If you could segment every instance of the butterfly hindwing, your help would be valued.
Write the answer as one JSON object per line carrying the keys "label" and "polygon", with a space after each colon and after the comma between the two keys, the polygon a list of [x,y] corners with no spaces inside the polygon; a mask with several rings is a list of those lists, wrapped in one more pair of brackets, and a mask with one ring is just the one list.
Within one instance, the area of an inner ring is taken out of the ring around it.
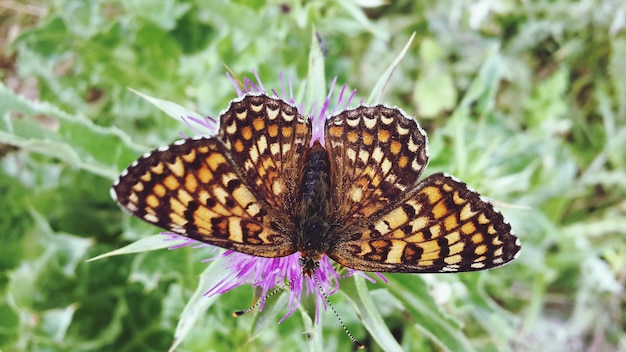
{"label": "butterfly hindwing", "polygon": [[382,272],[461,272],[487,269],[502,265],[514,259],[520,250],[519,240],[511,232],[511,227],[497,211],[477,193],[471,190],[463,183],[448,175],[438,173],[430,176],[420,182],[418,187],[394,207],[373,215],[367,225],[350,233],[345,233],[341,240],[328,252],[329,256],[341,264],[357,270]]}

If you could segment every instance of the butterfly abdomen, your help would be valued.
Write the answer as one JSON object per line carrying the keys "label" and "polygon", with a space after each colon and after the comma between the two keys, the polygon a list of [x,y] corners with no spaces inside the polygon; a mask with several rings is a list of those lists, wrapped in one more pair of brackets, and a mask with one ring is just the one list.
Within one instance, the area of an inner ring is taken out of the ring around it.
{"label": "butterfly abdomen", "polygon": [[312,147],[306,152],[302,174],[300,192],[300,201],[299,210],[295,219],[297,232],[295,242],[300,252],[306,257],[318,257],[325,252],[328,245],[326,238],[330,224],[329,218],[330,200],[330,163],[328,153],[317,140]]}

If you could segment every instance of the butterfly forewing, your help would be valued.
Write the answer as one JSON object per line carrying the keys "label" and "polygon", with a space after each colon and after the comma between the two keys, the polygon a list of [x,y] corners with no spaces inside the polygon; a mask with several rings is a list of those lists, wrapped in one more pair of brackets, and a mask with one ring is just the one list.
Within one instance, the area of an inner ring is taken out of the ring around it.
{"label": "butterfly forewing", "polygon": [[385,207],[395,202],[415,186],[428,160],[425,134],[412,119],[407,118],[397,109],[380,106],[361,107],[343,112],[331,118],[326,122],[325,135],[326,148],[330,157],[332,182],[334,190],[331,201],[336,211],[334,215],[336,221],[345,227],[354,221],[365,219]]}
{"label": "butterfly forewing", "polygon": [[234,165],[238,167],[241,177],[246,180],[257,197],[264,199],[273,208],[289,212],[295,209],[301,173],[304,160],[303,156],[311,138],[311,128],[294,106],[283,101],[263,95],[249,95],[238,101],[233,102],[229,110],[221,116],[220,128],[218,136],[229,150]]}
{"label": "butterfly forewing", "polygon": [[[257,256],[276,257],[285,256],[295,252],[296,248],[290,237],[291,223],[287,215],[273,206],[284,198],[271,197],[265,198],[267,182],[259,186],[257,179],[249,176],[250,172],[245,166],[250,162],[265,164],[264,173],[273,168],[269,165],[275,165],[270,146],[261,149],[259,140],[275,138],[268,128],[261,128],[257,126],[252,138],[245,132],[224,142],[220,136],[208,138],[182,140],[147,154],[128,167],[112,187],[112,196],[129,212],[146,221],[179,234],[218,246]],[[252,110],[249,115],[267,118],[264,108],[258,110],[253,101],[258,96],[248,96],[238,103],[234,103],[223,116],[244,122],[248,112],[245,106]],[[238,150],[237,143],[246,143],[245,151]],[[279,160],[278,164],[285,168],[293,166]],[[257,156],[250,150],[260,148]],[[247,161],[243,156],[244,152],[250,155]],[[222,131],[229,126],[222,125]],[[273,184],[274,190],[280,187]]]}
{"label": "butterfly forewing", "polygon": [[500,266],[514,259],[520,250],[519,240],[511,232],[511,227],[497,211],[477,193],[471,190],[463,183],[450,176],[439,173],[430,176],[421,182],[417,188],[411,191],[405,199],[392,208],[373,215],[372,222],[352,233],[346,233],[327,254],[342,265],[358,270],[382,272],[460,272],[480,270]]}

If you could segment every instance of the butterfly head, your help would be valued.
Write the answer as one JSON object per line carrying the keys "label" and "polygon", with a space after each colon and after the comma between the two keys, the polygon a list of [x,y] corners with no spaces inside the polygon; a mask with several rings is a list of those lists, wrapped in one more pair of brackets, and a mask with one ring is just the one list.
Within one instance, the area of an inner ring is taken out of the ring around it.
{"label": "butterfly head", "polygon": [[304,275],[310,277],[312,277],[315,271],[320,267],[320,263],[319,260],[314,257],[310,256],[308,256],[303,253],[301,258],[299,258],[299,263],[302,269],[303,276]]}

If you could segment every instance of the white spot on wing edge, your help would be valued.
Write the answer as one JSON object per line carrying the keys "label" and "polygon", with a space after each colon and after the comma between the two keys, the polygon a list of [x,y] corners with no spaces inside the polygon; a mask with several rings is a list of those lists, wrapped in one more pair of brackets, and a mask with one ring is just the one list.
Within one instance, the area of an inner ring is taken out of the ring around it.
{"label": "white spot on wing edge", "polygon": [[474,263],[470,264],[471,268],[477,269],[481,269],[485,267],[485,264],[481,262],[476,262]]}
{"label": "white spot on wing edge", "polygon": [[[116,201],[118,200],[117,196],[117,192],[116,194],[114,187],[110,187],[112,188],[109,188],[110,195],[112,199]],[[113,185],[116,186],[119,184],[119,179],[117,179],[114,183]]]}
{"label": "white spot on wing edge", "polygon": [[[519,257],[521,252],[521,242],[519,238],[520,237],[516,237],[516,241],[515,243],[519,249],[515,254],[513,257],[513,260]],[[512,232],[510,233],[514,235]]]}
{"label": "white spot on wing edge", "polygon": [[[354,118],[350,112],[363,107],[369,108],[382,107],[389,109],[397,110],[401,116],[408,120],[410,120],[414,123],[418,130],[418,131],[424,139],[424,149],[426,157],[427,162],[424,166],[424,170],[428,164],[430,156],[428,145],[428,137],[425,131],[417,121],[417,119],[410,115],[405,112],[404,110],[397,106],[391,106],[384,104],[368,105],[360,104],[355,107],[347,107],[346,109],[337,111],[328,117],[327,121],[331,121],[331,118],[341,114],[348,113],[347,117]],[[338,122],[336,121],[333,123],[338,124]],[[401,128],[404,130],[409,131],[403,128]]]}
{"label": "white spot on wing edge", "polygon": [[[219,114],[219,121],[231,108],[234,103],[239,103],[251,96],[263,96],[273,100],[278,100],[286,104],[291,106],[297,110],[299,114],[303,114],[302,113],[296,104],[290,102],[280,97],[275,97],[265,92],[245,92],[240,96],[236,98],[232,99],[225,109],[222,110]],[[192,138],[195,139],[197,138]]]}
{"label": "white spot on wing edge", "polygon": [[142,217],[147,221],[153,223],[155,223],[159,221],[158,217],[152,214],[147,213]]}
{"label": "white spot on wing edge", "polygon": [[441,272],[455,272],[459,270],[459,269],[458,265],[452,266],[454,265],[448,265],[441,268]]}

